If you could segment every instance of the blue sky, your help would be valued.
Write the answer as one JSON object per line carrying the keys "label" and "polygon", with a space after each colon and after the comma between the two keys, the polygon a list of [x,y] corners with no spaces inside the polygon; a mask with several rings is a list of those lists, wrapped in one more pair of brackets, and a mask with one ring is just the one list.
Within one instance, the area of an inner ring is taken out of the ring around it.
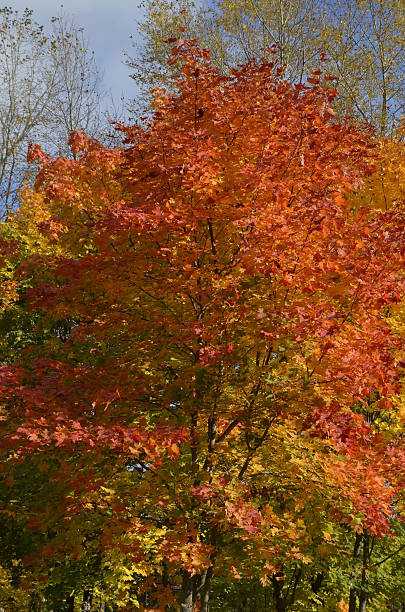
{"label": "blue sky", "polygon": [[137,22],[142,18],[142,12],[138,5],[141,0],[66,0],[62,2],[51,0],[7,0],[0,3],[21,11],[27,6],[34,11],[34,19],[46,27],[50,24],[50,18],[62,9],[73,16],[78,25],[83,26],[91,48],[94,50],[98,66],[104,72],[104,84],[112,93],[115,99],[119,99],[122,93],[127,98],[133,98],[136,93],[135,85],[129,77],[129,69],[123,64],[124,50],[132,54],[130,35],[136,37],[137,29]]}

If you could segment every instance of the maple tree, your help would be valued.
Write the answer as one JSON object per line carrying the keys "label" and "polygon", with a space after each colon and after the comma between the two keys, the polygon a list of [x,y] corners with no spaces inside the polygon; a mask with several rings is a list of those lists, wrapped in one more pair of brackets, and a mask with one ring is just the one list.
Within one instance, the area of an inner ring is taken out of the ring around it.
{"label": "maple tree", "polygon": [[[156,89],[153,118],[143,127],[119,125],[126,146],[109,150],[79,131],[69,139],[75,159],[52,158],[33,145],[29,156],[39,167],[35,188],[24,192],[21,210],[4,229],[4,304],[10,317],[29,316],[23,344],[8,333],[9,359],[0,368],[3,471],[17,471],[27,456],[34,456],[59,494],[32,529],[49,528],[56,535],[40,544],[43,559],[67,553],[73,561],[95,546],[103,550],[90,571],[118,572],[115,561],[119,555],[122,577],[113,579],[125,602],[152,610],[178,605],[182,611],[207,610],[214,575],[228,580],[259,579],[264,586],[272,584],[275,609],[285,610],[292,591],[283,587],[288,574],[295,591],[306,566],[323,567],[330,542],[344,537],[390,537],[394,509],[399,514],[403,485],[403,441],[394,428],[378,432],[368,414],[381,421],[398,418],[400,334],[386,322],[386,309],[400,302],[403,291],[403,205],[379,209],[372,195],[359,197],[362,186],[372,176],[380,155],[367,129],[336,120],[331,105],[337,91],[321,86],[318,71],[305,84],[289,85],[272,63],[249,63],[224,76],[211,66],[208,53],[189,41],[177,41],[172,61],[180,63],[182,75],[174,95]],[[26,513],[39,514],[35,502]]]}

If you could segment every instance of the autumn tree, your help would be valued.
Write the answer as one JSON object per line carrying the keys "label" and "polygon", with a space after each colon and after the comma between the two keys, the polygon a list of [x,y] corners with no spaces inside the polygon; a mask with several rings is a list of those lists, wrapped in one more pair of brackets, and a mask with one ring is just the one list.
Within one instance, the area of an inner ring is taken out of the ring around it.
{"label": "autumn tree", "polygon": [[50,39],[52,63],[56,68],[58,85],[49,109],[48,124],[45,143],[49,150],[53,150],[60,154],[68,155],[72,153],[67,145],[68,138],[71,132],[80,128],[86,131],[89,136],[101,140],[106,139],[110,130],[107,117],[108,111],[107,105],[103,109],[102,97],[107,95],[102,83],[102,75],[98,66],[83,29],[79,27],[73,18],[66,13],[62,12],[52,18],[52,34]]}
{"label": "autumn tree", "polygon": [[320,25],[320,43],[328,58],[328,69],[338,76],[338,85],[340,93],[339,106],[342,113],[354,113],[358,117],[373,124],[380,134],[393,136],[403,114],[405,99],[404,95],[405,53],[404,45],[405,25],[402,1],[376,0],[365,2],[361,0],[325,0]]}
{"label": "autumn tree", "polygon": [[74,129],[83,128],[92,136],[101,138],[108,124],[100,104],[102,91],[100,74],[83,32],[71,18],[62,13],[52,20],[52,33],[45,33],[44,27],[33,20],[33,12],[27,9],[21,14],[9,7],[0,9],[0,156],[0,196],[1,218],[6,217],[15,207],[22,182],[32,176],[26,161],[27,148],[30,142],[39,142],[56,154],[67,154],[66,143],[70,133]]}
{"label": "autumn tree", "polygon": [[400,0],[325,0],[321,2],[310,0],[219,0],[202,9],[200,4],[189,1],[148,0],[145,4],[145,16],[139,27],[142,35],[141,43],[135,44],[136,53],[127,59],[133,77],[141,88],[142,94],[152,86],[173,82],[176,73],[167,67],[168,50],[167,41],[180,36],[182,28],[210,50],[214,62],[220,70],[226,72],[231,66],[254,59],[259,60],[273,54],[284,70],[285,77],[293,82],[302,80],[321,64],[324,72],[337,75],[339,95],[333,106],[340,115],[351,114],[374,125],[380,134],[393,135],[404,109],[404,31],[403,4]]}
{"label": "autumn tree", "polygon": [[[304,566],[323,563],[322,554],[339,529],[355,541],[360,533],[376,539],[391,535],[391,519],[403,490],[403,439],[393,430],[380,435],[366,414],[395,419],[397,414],[399,338],[386,322],[386,310],[400,301],[403,290],[403,206],[381,210],[356,195],[377,164],[378,150],[365,129],[335,119],[331,105],[337,92],[321,85],[318,70],[305,83],[289,84],[273,64],[250,62],[224,75],[211,65],[208,53],[189,41],[177,43],[171,62],[178,62],[181,75],[174,94],[156,90],[153,119],[144,127],[118,126],[125,139],[124,148],[108,149],[79,131],[69,138],[74,158],[52,158],[33,145],[29,157],[40,166],[34,190],[26,189],[20,213],[7,224],[4,250],[10,290],[2,298],[9,304],[20,300],[37,316],[34,335],[0,370],[5,470],[12,472],[26,458],[55,457],[53,480],[59,492],[53,542],[46,543],[48,553],[74,555],[65,527],[94,510],[107,518],[97,523],[97,540],[112,570],[117,549],[132,581],[131,598],[146,608],[207,609],[214,577],[258,580],[271,587],[274,609],[283,611],[294,599]],[[78,531],[77,548],[84,548],[92,538],[89,530]],[[28,236],[38,245],[34,252],[26,248]],[[284,588],[286,574],[291,578],[291,590]],[[315,593],[319,571],[311,576]]]}

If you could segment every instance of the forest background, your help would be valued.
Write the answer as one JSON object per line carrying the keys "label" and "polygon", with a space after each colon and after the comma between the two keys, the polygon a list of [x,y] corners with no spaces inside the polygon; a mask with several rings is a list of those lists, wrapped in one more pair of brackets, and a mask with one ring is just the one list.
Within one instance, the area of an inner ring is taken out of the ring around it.
{"label": "forest background", "polygon": [[[405,8],[402,0],[273,1],[193,3],[147,0],[138,32],[143,36],[123,58],[139,93],[135,99],[113,100],[105,90],[99,68],[82,29],[68,13],[59,13],[45,29],[31,12],[1,8],[0,162],[2,311],[0,325],[1,397],[4,434],[1,452],[0,605],[6,610],[200,609],[205,610],[403,610],[405,605],[403,502],[403,397],[399,381],[403,372],[403,284],[405,168],[403,150]],[[311,221],[302,211],[303,202],[311,202]],[[132,218],[133,201],[147,202]],[[307,250],[298,258],[297,243]]]}

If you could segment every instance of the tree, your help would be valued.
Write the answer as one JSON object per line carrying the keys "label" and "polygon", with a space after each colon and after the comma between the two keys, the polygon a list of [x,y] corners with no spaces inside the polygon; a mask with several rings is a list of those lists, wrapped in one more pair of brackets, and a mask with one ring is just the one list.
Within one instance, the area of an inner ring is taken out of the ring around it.
{"label": "tree", "polygon": [[249,61],[253,59],[273,57],[284,69],[283,77],[292,82],[301,82],[317,65],[319,58],[319,51],[314,43],[314,37],[317,26],[317,9],[318,3],[311,0],[306,0],[299,2],[292,0],[273,0],[269,2],[261,2],[222,0],[215,5],[216,28],[224,35],[228,57],[228,65]]}
{"label": "tree", "polygon": [[[135,588],[131,595],[146,607],[178,606],[182,611],[207,610],[214,576],[255,578],[272,587],[275,608],[282,611],[293,598],[282,585],[287,573],[295,595],[302,571],[316,559],[315,548],[330,541],[333,526],[378,537],[390,534],[390,518],[403,487],[403,439],[392,433],[376,436],[366,412],[394,416],[399,377],[394,352],[400,342],[386,324],[382,310],[399,301],[403,285],[403,222],[397,211],[377,210],[355,195],[374,168],[376,150],[366,130],[335,119],[331,105],[336,91],[320,86],[318,72],[305,84],[288,85],[270,63],[249,63],[224,76],[211,65],[207,52],[184,40],[176,45],[173,61],[180,61],[181,73],[176,95],[156,91],[154,117],[145,128],[120,126],[127,146],[112,151],[77,131],[70,140],[74,159],[52,158],[34,146],[29,154],[40,166],[34,190],[26,189],[20,214],[13,219],[17,240],[10,258],[15,266],[12,278],[22,299],[39,318],[36,330],[49,329],[0,369],[0,388],[5,448],[10,466],[30,454],[71,454],[60,477],[69,494],[60,497],[61,524],[86,513],[86,504],[109,509],[99,541],[112,560],[117,541]],[[18,227],[22,235],[38,235],[39,249],[24,254],[25,239],[18,240]],[[63,528],[56,540],[64,551]]]}
{"label": "tree", "polygon": [[55,68],[58,78],[58,87],[49,109],[50,116],[46,145],[49,150],[55,150],[57,154],[70,155],[70,150],[66,144],[71,133],[80,128],[86,131],[89,136],[101,140],[105,139],[109,130],[107,116],[108,108],[103,109],[101,99],[106,93],[103,89],[101,75],[95,60],[94,53],[90,48],[82,27],[78,27],[73,18],[65,13],[61,13],[52,19],[53,28],[51,43],[51,60]]}
{"label": "tree", "polygon": [[72,129],[85,128],[90,135],[101,137],[106,121],[102,116],[100,97],[102,91],[99,72],[81,29],[70,18],[62,14],[53,19],[53,34],[46,35],[43,28],[33,20],[33,12],[27,9],[21,14],[6,6],[0,10],[0,75],[1,79],[0,92],[0,198],[3,217],[7,217],[16,204],[18,193],[24,179],[29,180],[30,175],[26,160],[27,149],[30,142],[39,142],[58,155],[66,152],[66,143]]}
{"label": "tree", "polygon": [[341,94],[340,98],[341,112],[347,113],[354,112],[357,117],[374,125],[381,135],[393,135],[404,112],[404,96],[405,52],[403,43],[405,32],[405,25],[402,2],[382,0],[340,0],[331,2],[327,0],[323,9],[320,42],[328,57],[328,69],[338,76],[338,86]]}
{"label": "tree", "polygon": [[34,131],[41,122],[56,81],[55,71],[50,66],[46,51],[46,38],[41,27],[31,21],[32,12],[26,10],[20,19],[10,8],[2,8],[1,13],[2,20],[0,41],[1,49],[1,74],[0,111],[1,133],[0,183],[3,208],[6,214],[12,209],[17,188],[20,184],[24,174],[22,158],[26,155],[27,140],[31,134],[34,138],[38,136]]}
{"label": "tree", "polygon": [[285,69],[283,76],[292,82],[301,81],[322,64],[323,71],[328,74],[335,74],[340,95],[335,103],[335,111],[342,115],[350,114],[375,126],[380,134],[393,135],[404,109],[404,30],[403,7],[401,1],[375,0],[302,1],[290,0],[217,0],[204,10],[190,1],[173,2],[166,0],[148,0],[145,5],[146,15],[140,26],[144,43],[136,45],[136,56],[127,58],[133,78],[140,84],[143,98],[145,88],[173,82],[173,71],[166,67],[169,50],[167,41],[180,36],[182,28],[210,50],[214,62],[224,73],[233,65],[254,59],[259,60],[272,54]]}
{"label": "tree", "polygon": [[[191,0],[176,0],[172,2],[158,0],[154,3],[148,2],[142,4],[147,16],[145,20],[138,24],[138,31],[143,40],[141,45],[134,41],[135,57],[126,54],[126,62],[131,71],[131,76],[135,81],[140,90],[139,99],[131,101],[130,106],[132,113],[138,117],[148,111],[153,97],[152,91],[154,87],[172,86],[179,74],[175,64],[168,64],[171,57],[172,49],[168,41],[174,41],[178,36],[180,32],[187,32],[188,37],[194,36],[202,41],[208,33],[210,16],[209,12],[201,5],[197,5]],[[218,60],[223,66],[224,60],[224,53],[218,52]],[[213,53],[215,45],[210,45]]]}

